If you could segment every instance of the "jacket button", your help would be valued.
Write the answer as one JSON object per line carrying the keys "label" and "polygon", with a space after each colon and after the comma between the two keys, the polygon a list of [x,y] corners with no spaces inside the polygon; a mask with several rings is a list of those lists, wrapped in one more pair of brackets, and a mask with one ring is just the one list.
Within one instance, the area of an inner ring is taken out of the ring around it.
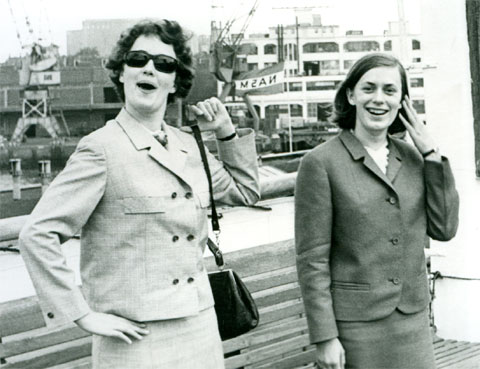
{"label": "jacket button", "polygon": [[179,240],[179,236],[175,235],[172,237],[172,241],[175,242]]}
{"label": "jacket button", "polygon": [[54,317],[54,314],[52,312],[48,312],[50,313],[47,313],[47,317],[51,319],[55,318]]}
{"label": "jacket button", "polygon": [[174,199],[177,197],[177,193],[175,192],[174,191],[171,195],[171,198]]}
{"label": "jacket button", "polygon": [[172,282],[173,285],[177,285],[179,283],[179,279],[175,278]]}
{"label": "jacket button", "polygon": [[392,283],[396,285],[400,284],[400,278],[396,278],[396,277],[392,279]]}
{"label": "jacket button", "polygon": [[187,240],[190,241],[194,240],[195,239],[194,235],[190,234],[187,236]]}
{"label": "jacket button", "polygon": [[391,205],[395,205],[397,201],[396,200],[394,197],[389,197],[387,200]]}
{"label": "jacket button", "polygon": [[185,198],[187,199],[191,199],[193,196],[194,195],[190,192],[188,192],[185,194]]}
{"label": "jacket button", "polygon": [[187,280],[188,283],[190,283],[194,282],[194,278],[193,277],[189,277]]}
{"label": "jacket button", "polygon": [[397,238],[393,238],[390,240],[393,245],[397,245],[399,243],[399,239]]}

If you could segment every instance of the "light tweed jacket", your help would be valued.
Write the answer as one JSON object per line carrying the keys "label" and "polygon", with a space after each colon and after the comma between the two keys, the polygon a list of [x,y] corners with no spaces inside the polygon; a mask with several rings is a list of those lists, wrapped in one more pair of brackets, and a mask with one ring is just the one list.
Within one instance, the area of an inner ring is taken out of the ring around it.
{"label": "light tweed jacket", "polygon": [[[33,211],[20,235],[20,248],[38,295],[47,326],[63,325],[85,315],[91,310],[115,314],[136,321],[163,320],[193,315],[214,304],[202,257],[208,235],[207,208],[209,204],[208,184],[197,145],[192,135],[167,126],[166,131],[169,140],[168,151],[162,146],[123,109],[118,116],[104,127],[83,138],[62,172],[56,177]],[[252,204],[259,199],[258,175],[254,136],[252,130],[239,130],[239,139],[218,143],[220,162],[208,153],[213,182],[215,199],[225,204]],[[81,230],[81,274],[84,293],[77,287],[72,270],[66,266],[60,245]]]}

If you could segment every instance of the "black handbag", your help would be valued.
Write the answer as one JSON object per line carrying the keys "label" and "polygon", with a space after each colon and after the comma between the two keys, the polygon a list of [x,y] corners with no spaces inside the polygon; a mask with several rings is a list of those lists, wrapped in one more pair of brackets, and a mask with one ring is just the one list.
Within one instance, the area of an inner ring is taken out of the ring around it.
{"label": "black handbag", "polygon": [[[231,269],[224,269],[224,260],[222,252],[214,241],[209,238],[207,244],[214,257],[219,270],[208,274],[210,283],[212,290],[215,303],[215,308],[220,335],[222,340],[230,339],[246,333],[257,326],[259,322],[259,314],[256,304],[247,288],[238,275]],[[212,214],[211,218],[212,224],[212,228],[217,237],[217,244],[220,231],[218,217],[213,196],[213,190],[211,176],[201,134],[198,125],[190,126],[199,147],[209,186]]]}

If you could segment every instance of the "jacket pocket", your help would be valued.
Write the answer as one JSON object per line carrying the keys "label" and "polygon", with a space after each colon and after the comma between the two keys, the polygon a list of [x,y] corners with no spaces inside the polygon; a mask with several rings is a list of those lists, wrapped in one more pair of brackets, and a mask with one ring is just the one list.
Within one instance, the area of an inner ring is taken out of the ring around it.
{"label": "jacket pocket", "polygon": [[349,282],[339,281],[332,281],[331,286],[332,289],[350,290],[353,291],[369,291],[370,289],[370,284],[366,283]]}
{"label": "jacket pocket", "polygon": [[143,214],[160,213],[164,213],[166,209],[166,206],[164,197],[128,197],[123,199],[122,200],[122,204],[123,210],[125,214]]}

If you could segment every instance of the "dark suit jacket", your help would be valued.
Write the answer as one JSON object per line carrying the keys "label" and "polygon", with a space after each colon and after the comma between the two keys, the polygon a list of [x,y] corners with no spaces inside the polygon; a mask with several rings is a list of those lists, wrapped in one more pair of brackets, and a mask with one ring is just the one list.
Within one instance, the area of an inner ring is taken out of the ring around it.
{"label": "dark suit jacket", "polygon": [[355,136],[344,130],[340,135],[314,149],[302,159],[297,179],[295,201],[295,231],[297,255],[297,266],[312,342],[318,342],[338,336],[335,320],[352,321],[369,321],[388,316],[397,308],[404,313],[413,313],[423,310],[429,302],[429,297],[424,250],[429,245],[429,237],[438,240],[449,240],[455,235],[458,223],[458,211],[459,201],[448,160],[443,157],[441,163],[425,161],[414,147],[402,141],[389,137],[389,162],[386,176],[378,167]]}

